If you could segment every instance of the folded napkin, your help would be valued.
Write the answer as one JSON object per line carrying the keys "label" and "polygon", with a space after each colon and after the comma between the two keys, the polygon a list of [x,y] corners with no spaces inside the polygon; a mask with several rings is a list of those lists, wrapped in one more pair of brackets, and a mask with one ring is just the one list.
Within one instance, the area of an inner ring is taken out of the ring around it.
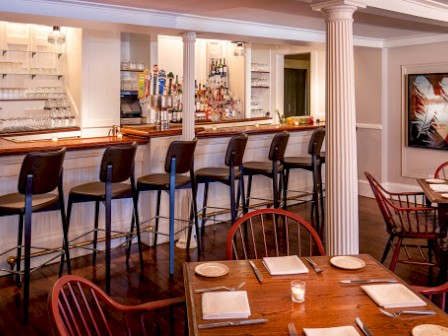
{"label": "folded napkin", "polygon": [[304,328],[305,335],[308,336],[361,336],[353,326],[340,326],[342,327],[322,328]]}
{"label": "folded napkin", "polygon": [[448,192],[448,184],[431,184],[429,185],[432,190],[436,192]]}
{"label": "folded napkin", "polygon": [[367,294],[378,306],[386,308],[396,308],[417,307],[426,306],[426,303],[408,288],[401,284],[382,284],[378,285],[366,285],[361,287]]}
{"label": "folded napkin", "polygon": [[224,291],[222,292],[209,292],[202,294],[202,306],[203,318],[204,320],[211,319],[221,319],[244,318],[248,318],[251,314],[247,295],[246,291]]}
{"label": "folded napkin", "polygon": [[309,271],[307,267],[303,263],[295,254],[291,256],[273,257],[264,257],[263,262],[266,268],[271,275],[284,275],[291,274],[308,273]]}

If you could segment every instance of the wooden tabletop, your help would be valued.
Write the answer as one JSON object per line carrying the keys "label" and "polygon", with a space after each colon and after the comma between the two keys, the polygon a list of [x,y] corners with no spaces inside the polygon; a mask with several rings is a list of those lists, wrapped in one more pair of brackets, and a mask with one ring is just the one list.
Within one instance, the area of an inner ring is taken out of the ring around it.
{"label": "wooden tabletop", "polygon": [[[384,315],[379,311],[378,307],[364,292],[359,284],[340,284],[341,279],[364,279],[395,278],[400,283],[406,284],[400,279],[369,255],[358,255],[367,263],[364,268],[357,270],[343,270],[330,265],[330,257],[311,257],[325,272],[317,274],[309,267],[311,272],[304,274],[276,276],[270,276],[259,259],[254,261],[262,273],[264,280],[260,285],[247,261],[219,261],[229,267],[229,274],[216,278],[208,278],[195,275],[195,268],[200,262],[184,263],[183,267],[190,335],[254,335],[261,336],[288,335],[288,322],[294,322],[299,334],[304,335],[303,328],[320,328],[342,326],[355,326],[360,335],[362,334],[355,322],[355,318],[359,317],[374,335],[410,335],[413,328],[421,324],[435,324],[448,327],[448,316],[424,297],[429,306],[414,309],[435,310],[437,315],[431,316],[403,315],[397,318],[391,318]],[[244,281],[247,283],[242,289],[247,291],[251,312],[250,319],[267,318],[269,322],[262,324],[215,328],[198,330],[198,324],[223,321],[221,320],[202,320],[201,294],[194,293],[195,289],[212,287],[221,285],[234,286]],[[306,282],[306,298],[304,303],[293,303],[290,298],[290,284],[291,280],[302,280]],[[392,312],[400,309],[387,309]],[[303,258],[305,264],[309,266]]]}
{"label": "wooden tabletop", "polygon": [[448,204],[448,198],[445,198],[441,196],[443,193],[436,192],[432,189],[430,187],[430,183],[425,180],[427,179],[417,179],[417,181],[428,199],[432,203],[437,203]]}

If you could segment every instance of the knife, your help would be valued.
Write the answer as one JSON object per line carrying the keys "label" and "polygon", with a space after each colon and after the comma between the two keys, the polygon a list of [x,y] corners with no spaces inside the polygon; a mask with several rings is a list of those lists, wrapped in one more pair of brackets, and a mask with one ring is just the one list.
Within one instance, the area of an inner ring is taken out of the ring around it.
{"label": "knife", "polygon": [[356,319],[356,322],[358,326],[364,334],[366,336],[373,336],[373,335],[369,330],[363,323],[358,316]]}
{"label": "knife", "polygon": [[360,280],[340,280],[340,283],[347,284],[359,284],[378,283],[384,282],[391,283],[397,283],[397,280],[395,279],[362,279]]}
{"label": "knife", "polygon": [[253,261],[249,260],[249,263],[252,268],[254,272],[257,277],[258,280],[261,284],[263,281],[263,277],[259,269],[258,269]]}
{"label": "knife", "polygon": [[268,319],[249,319],[251,320],[233,321],[228,321],[212,323],[200,324],[198,325],[198,329],[206,329],[219,327],[232,326],[249,325],[254,324],[265,323],[269,321]]}

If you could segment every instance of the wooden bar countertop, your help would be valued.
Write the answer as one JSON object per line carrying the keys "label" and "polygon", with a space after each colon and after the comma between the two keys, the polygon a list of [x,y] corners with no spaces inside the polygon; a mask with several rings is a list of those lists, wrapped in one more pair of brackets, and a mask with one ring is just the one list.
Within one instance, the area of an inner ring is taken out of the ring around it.
{"label": "wooden bar countertop", "polygon": [[[324,127],[325,123],[318,123],[310,125],[294,125],[284,124],[276,125],[272,124],[264,125],[251,125],[241,126],[219,127],[219,126],[211,128],[196,127],[195,131],[197,138],[221,137],[234,136],[242,133],[251,134],[263,134],[280,132],[285,130],[290,132],[312,130],[320,127]],[[152,137],[170,136],[173,135],[181,134],[181,127],[177,125],[170,127],[168,130],[162,131],[153,126],[134,126],[122,127],[120,131],[124,134],[151,138]]]}
{"label": "wooden bar countertop", "polygon": [[[101,137],[58,139],[58,141],[46,140],[15,142],[0,137],[0,156],[24,154],[34,151],[48,151],[55,148],[66,147],[68,151],[75,150],[102,148],[122,143],[128,143],[136,141],[141,145],[147,144],[151,138],[180,135],[182,131],[181,125],[175,125],[166,130],[161,130],[154,126],[130,126],[120,128],[123,135],[121,140],[114,136],[105,136]],[[324,126],[324,122],[311,125],[290,125],[286,124],[276,125],[260,125],[240,126],[204,128],[205,127],[195,127],[195,133],[198,138],[228,137],[243,133],[252,134],[263,134],[276,133],[285,130],[290,132],[311,130]]]}
{"label": "wooden bar countertop", "polygon": [[22,142],[15,142],[0,138],[0,156],[23,154],[34,151],[48,151],[57,148],[66,147],[68,151],[73,150],[77,150],[101,148],[126,143],[132,143],[134,140],[143,145],[148,143],[150,139],[125,136],[124,135],[120,141],[117,136],[107,136],[103,137],[81,138],[59,139],[57,141],[45,140]]}

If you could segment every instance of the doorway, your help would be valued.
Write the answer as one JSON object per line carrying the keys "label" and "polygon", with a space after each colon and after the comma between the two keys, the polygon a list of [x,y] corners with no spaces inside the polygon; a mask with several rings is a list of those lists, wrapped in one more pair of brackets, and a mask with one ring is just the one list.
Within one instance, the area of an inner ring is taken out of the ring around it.
{"label": "doorway", "polygon": [[305,54],[289,55],[285,55],[284,76],[284,117],[309,115],[309,79],[310,57],[310,53]]}

